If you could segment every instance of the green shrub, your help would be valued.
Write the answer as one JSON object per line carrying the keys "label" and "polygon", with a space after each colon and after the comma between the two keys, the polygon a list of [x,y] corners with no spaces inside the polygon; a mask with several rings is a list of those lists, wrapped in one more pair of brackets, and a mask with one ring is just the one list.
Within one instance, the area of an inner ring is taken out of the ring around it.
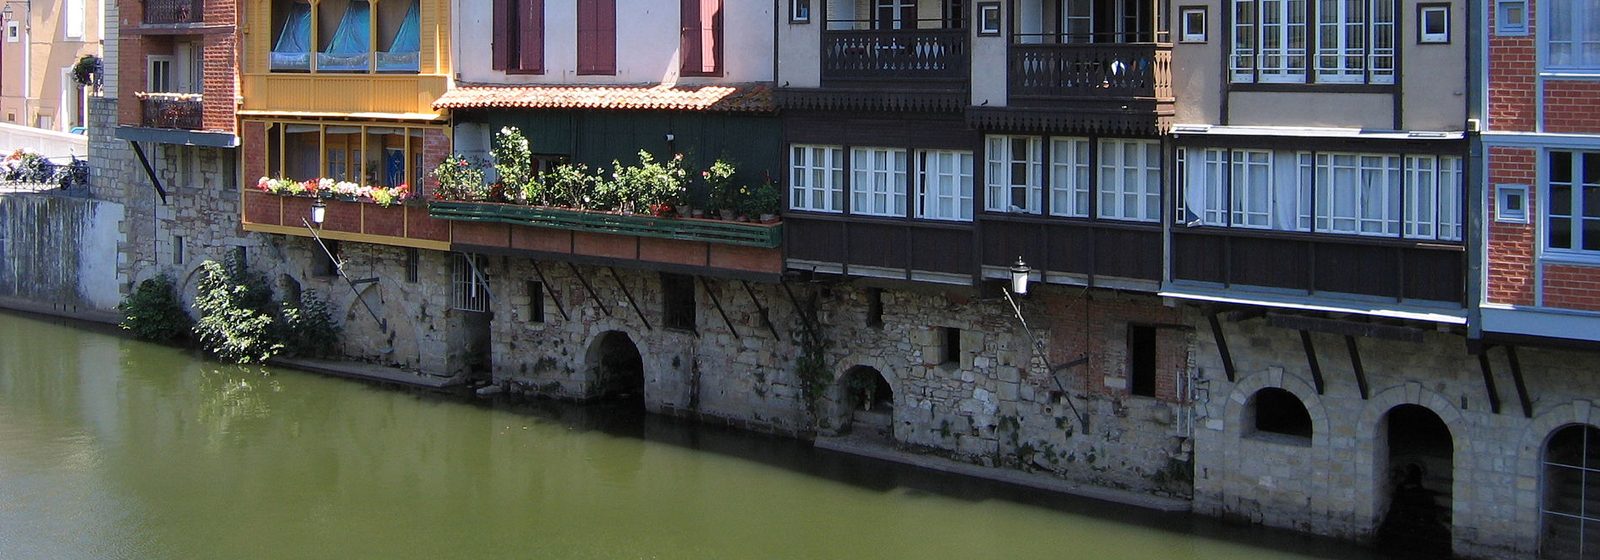
{"label": "green shrub", "polygon": [[284,349],[284,345],[278,340],[270,289],[263,275],[249,271],[235,256],[230,255],[223,263],[209,260],[202,263],[202,273],[195,302],[200,318],[193,329],[202,348],[221,359],[240,363],[263,362],[275,356]]}
{"label": "green shrub", "polygon": [[136,288],[118,307],[124,317],[119,326],[140,339],[159,342],[171,342],[184,335],[191,327],[192,322],[182,307],[177,296],[173,280],[164,274],[141,282]]}
{"label": "green shrub", "polygon": [[481,201],[487,199],[489,190],[486,184],[483,169],[478,163],[458,154],[453,154],[435,167],[431,174],[439,183],[436,197],[448,200]]}
{"label": "green shrub", "polygon": [[491,149],[491,154],[498,177],[508,197],[522,193],[527,185],[533,180],[531,147],[526,137],[515,127],[504,127],[495,135]]}
{"label": "green shrub", "polygon": [[304,357],[324,357],[332,354],[339,341],[340,329],[333,321],[326,301],[311,292],[306,292],[299,303],[285,301],[282,305],[279,327],[279,337],[287,353]]}

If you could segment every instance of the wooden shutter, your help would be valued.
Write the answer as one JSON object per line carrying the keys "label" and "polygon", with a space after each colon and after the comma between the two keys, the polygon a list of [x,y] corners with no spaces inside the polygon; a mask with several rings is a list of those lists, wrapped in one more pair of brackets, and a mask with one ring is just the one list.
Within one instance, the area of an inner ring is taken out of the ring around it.
{"label": "wooden shutter", "polygon": [[680,50],[682,61],[682,73],[687,75],[701,73],[704,59],[700,38],[701,20],[701,0],[682,0],[680,8],[681,25],[680,30]]}
{"label": "wooden shutter", "polygon": [[518,69],[529,72],[543,72],[544,36],[544,0],[512,0],[519,2],[518,25]]}
{"label": "wooden shutter", "polygon": [[578,0],[578,74],[616,74],[616,23],[615,0]]}
{"label": "wooden shutter", "polygon": [[496,70],[505,70],[509,67],[511,30],[514,25],[514,21],[512,17],[512,0],[492,0],[492,68]]}
{"label": "wooden shutter", "polygon": [[681,28],[681,50],[683,62],[682,73],[686,75],[720,75],[721,71],[722,0],[681,0],[682,23]]}

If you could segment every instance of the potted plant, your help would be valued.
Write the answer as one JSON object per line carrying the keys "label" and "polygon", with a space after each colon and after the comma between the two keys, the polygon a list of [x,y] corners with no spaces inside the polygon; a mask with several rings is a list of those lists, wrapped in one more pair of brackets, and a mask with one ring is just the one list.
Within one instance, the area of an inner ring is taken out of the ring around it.
{"label": "potted plant", "polygon": [[781,203],[781,195],[777,185],[768,177],[763,183],[746,189],[747,194],[743,202],[743,210],[746,216],[756,217],[763,223],[772,223],[777,221],[777,216]]}
{"label": "potted plant", "polygon": [[720,217],[725,220],[733,220],[736,216],[736,210],[739,197],[738,188],[733,185],[733,177],[736,171],[733,163],[723,159],[719,159],[701,173],[706,184],[708,197],[713,208],[718,209]]}

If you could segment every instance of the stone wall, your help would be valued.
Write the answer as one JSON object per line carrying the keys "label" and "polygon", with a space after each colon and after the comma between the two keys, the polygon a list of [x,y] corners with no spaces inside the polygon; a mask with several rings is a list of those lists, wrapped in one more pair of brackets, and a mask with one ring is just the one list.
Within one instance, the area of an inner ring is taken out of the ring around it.
{"label": "stone wall", "polygon": [[[1355,339],[1368,386],[1367,397],[1362,398],[1343,336],[1311,333],[1326,386],[1318,395],[1298,332],[1252,319],[1221,324],[1237,369],[1236,382],[1228,383],[1216,344],[1208,332],[1197,338],[1196,367],[1200,385],[1195,443],[1195,509],[1200,512],[1346,538],[1371,539],[1390,504],[1396,465],[1390,465],[1386,421],[1397,405],[1419,405],[1436,415],[1450,430],[1452,450],[1451,497],[1455,553],[1495,557],[1528,554],[1538,550],[1541,464],[1545,441],[1555,429],[1574,423],[1597,424],[1589,415],[1591,399],[1600,392],[1600,379],[1593,375],[1600,362],[1595,354],[1525,347],[1517,349],[1532,407],[1532,418],[1523,417],[1504,348],[1490,349],[1488,356],[1501,406],[1493,413],[1478,357],[1468,353],[1462,336],[1430,331],[1421,344],[1366,337]],[[1301,399],[1313,421],[1313,436],[1305,441],[1257,432],[1249,405],[1252,396],[1267,386],[1285,389]]]}
{"label": "stone wall", "polygon": [[53,194],[18,193],[0,196],[0,297],[16,298],[66,313],[93,312],[112,312],[120,299],[116,264],[119,232],[124,210],[121,204]]}

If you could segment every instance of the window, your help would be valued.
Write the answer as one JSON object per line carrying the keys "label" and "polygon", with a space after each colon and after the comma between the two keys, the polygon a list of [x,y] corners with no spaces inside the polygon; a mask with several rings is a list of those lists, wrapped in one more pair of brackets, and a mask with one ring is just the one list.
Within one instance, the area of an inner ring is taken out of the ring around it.
{"label": "window", "polygon": [[[421,158],[425,134],[430,129],[439,134],[440,127],[367,126],[346,123],[313,124],[268,122],[264,171],[266,176],[301,181],[323,177],[354,182],[363,185],[393,187],[403,184],[415,187],[427,171]],[[413,197],[423,194],[412,188]]]}
{"label": "window", "polygon": [[1207,41],[1207,6],[1185,6],[1180,8],[1180,22],[1181,28],[1180,41],[1187,43],[1203,43]]}
{"label": "window", "polygon": [[943,352],[942,356],[941,363],[946,364],[960,364],[962,351],[961,342],[961,337],[962,333],[961,329],[953,327],[947,327],[942,329],[942,348]]}
{"label": "window", "polygon": [[1057,216],[1085,217],[1089,215],[1092,183],[1091,176],[1090,143],[1087,138],[1051,138],[1050,213]]}
{"label": "window", "polygon": [[[1234,83],[1347,83],[1394,84],[1396,0],[1315,0],[1316,22],[1308,21],[1308,0],[1233,0],[1232,51],[1228,66]],[[1316,70],[1308,75],[1308,57]]]}
{"label": "window", "polygon": [[313,239],[311,249],[314,255],[313,260],[314,265],[312,273],[315,276],[334,276],[340,273],[339,255],[341,250],[339,241],[335,240],[324,239],[319,241]]}
{"label": "window", "polygon": [[999,212],[1041,214],[1042,168],[1042,141],[1039,137],[1017,136],[988,136],[986,140],[987,147],[986,190],[986,210]]}
{"label": "window", "polygon": [[1202,225],[1228,226],[1227,203],[1228,188],[1226,184],[1227,151],[1219,148],[1187,148],[1181,151],[1180,164],[1182,168],[1181,176],[1184,181],[1182,212],[1177,220],[1190,227]]}
{"label": "window", "polygon": [[973,154],[968,151],[934,150],[921,150],[917,152],[918,162],[918,175],[916,217],[943,220],[971,221],[973,209]]}
{"label": "window", "polygon": [[1320,153],[1316,155],[1316,231],[1386,236],[1398,235],[1400,229],[1400,211],[1402,184],[1399,156],[1380,154]]}
{"label": "window", "polygon": [[1405,212],[1404,232],[1407,238],[1428,239],[1459,240],[1461,236],[1460,202],[1461,158],[1453,157],[1414,156],[1406,157]]}
{"label": "window", "polygon": [[539,324],[545,323],[546,319],[545,310],[545,292],[543,283],[538,281],[528,281],[526,284],[527,295],[529,299],[528,308],[528,322]]}
{"label": "window", "polygon": [[1424,44],[1446,44],[1450,42],[1450,4],[1418,4],[1418,42]]}
{"label": "window", "polygon": [[1600,70],[1600,21],[1594,21],[1595,16],[1600,16],[1600,9],[1587,0],[1550,0],[1544,21],[1549,27],[1548,33],[1544,34],[1545,43],[1546,67],[1556,69]]}
{"label": "window", "polygon": [[916,0],[875,0],[872,21],[873,30],[888,30],[911,29],[917,28]]}
{"label": "window", "polygon": [[271,0],[270,69],[275,72],[416,73],[420,70],[421,50],[421,9],[419,0],[399,0],[378,5],[366,0],[324,0],[314,5],[300,0]]}
{"label": "window", "polygon": [[836,146],[793,145],[791,149],[791,184],[790,209],[824,212],[842,212],[844,205],[843,149]]}
{"label": "window", "polygon": [[1502,36],[1525,36],[1527,32],[1527,0],[1498,0],[1495,5],[1496,34]]}
{"label": "window", "polygon": [[979,12],[978,19],[979,25],[978,34],[982,36],[996,36],[1000,34],[1002,29],[1002,19],[1000,2],[981,2],[977,6]]}
{"label": "window", "polygon": [[20,22],[14,20],[6,22],[6,38],[7,42],[14,43],[20,41]]}
{"label": "window", "polygon": [[1254,415],[1253,426],[1257,432],[1273,433],[1306,438],[1313,436],[1313,423],[1306,408],[1299,398],[1289,391],[1279,388],[1263,388],[1250,398],[1249,410]]}
{"label": "window", "polygon": [[493,0],[494,19],[492,63],[493,68],[511,73],[543,73],[544,30],[544,0]]}
{"label": "window", "polygon": [[164,55],[152,55],[147,57],[147,92],[171,92],[173,84],[173,57]]}
{"label": "window", "polygon": [[1156,356],[1157,348],[1155,327],[1129,324],[1127,332],[1128,383],[1131,394],[1137,396],[1154,397],[1156,393]]}
{"label": "window", "polygon": [[661,277],[662,295],[662,320],[664,328],[694,331],[696,326],[696,294],[694,277],[689,276],[663,273]]}
{"label": "window", "polygon": [[1272,152],[1263,150],[1232,150],[1232,185],[1233,193],[1232,216],[1232,225],[1249,228],[1268,228],[1272,226],[1273,195],[1272,166]]}
{"label": "window", "polygon": [[[1541,494],[1541,557],[1558,557],[1591,558],[1600,547],[1600,508],[1590,509],[1589,505],[1594,499],[1590,492],[1600,485],[1600,429],[1585,425],[1569,425],[1556,430],[1546,443],[1543,455],[1543,478],[1544,490]],[[1596,540],[1588,539],[1590,529],[1596,529]]]}
{"label": "window", "polygon": [[898,149],[886,148],[853,148],[852,153],[851,212],[856,214],[898,217],[905,217],[906,207],[907,151]]}
{"label": "window", "polygon": [[577,75],[616,75],[616,17],[615,0],[577,0],[577,34],[578,40],[577,59]]}
{"label": "window", "polygon": [[1159,217],[1161,182],[1160,172],[1161,154],[1159,141],[1149,140],[1117,139],[1102,139],[1099,144],[1099,203],[1098,212],[1100,218],[1142,221],[1156,221]]}
{"label": "window", "polygon": [[173,264],[178,265],[183,265],[185,258],[185,252],[184,237],[182,236],[174,235],[172,239],[173,248],[172,249],[172,256]]}
{"label": "window", "polygon": [[484,269],[488,260],[482,256],[475,255],[470,257],[466,254],[456,253],[452,259],[452,283],[453,287],[452,308],[457,310],[473,312],[487,312],[490,294]]}
{"label": "window", "polygon": [[691,76],[720,76],[722,72],[722,48],[723,0],[681,0],[681,31],[682,75]]}
{"label": "window", "polygon": [[790,0],[790,23],[799,24],[809,23],[811,19],[811,4],[810,0]]}
{"label": "window", "polygon": [[1528,189],[1527,185],[1515,184],[1500,184],[1495,186],[1495,203],[1496,221],[1506,223],[1513,223],[1524,224],[1528,222],[1526,203]]}
{"label": "window", "polygon": [[883,291],[881,288],[869,287],[866,291],[867,308],[866,317],[866,324],[871,327],[883,327]]}
{"label": "window", "polygon": [[66,0],[65,4],[64,25],[64,34],[69,39],[83,39],[85,35],[86,19],[86,0]]}
{"label": "window", "polygon": [[1547,214],[1546,247],[1556,251],[1600,251],[1600,153],[1553,151],[1549,153],[1547,171],[1548,185],[1546,210]]}

